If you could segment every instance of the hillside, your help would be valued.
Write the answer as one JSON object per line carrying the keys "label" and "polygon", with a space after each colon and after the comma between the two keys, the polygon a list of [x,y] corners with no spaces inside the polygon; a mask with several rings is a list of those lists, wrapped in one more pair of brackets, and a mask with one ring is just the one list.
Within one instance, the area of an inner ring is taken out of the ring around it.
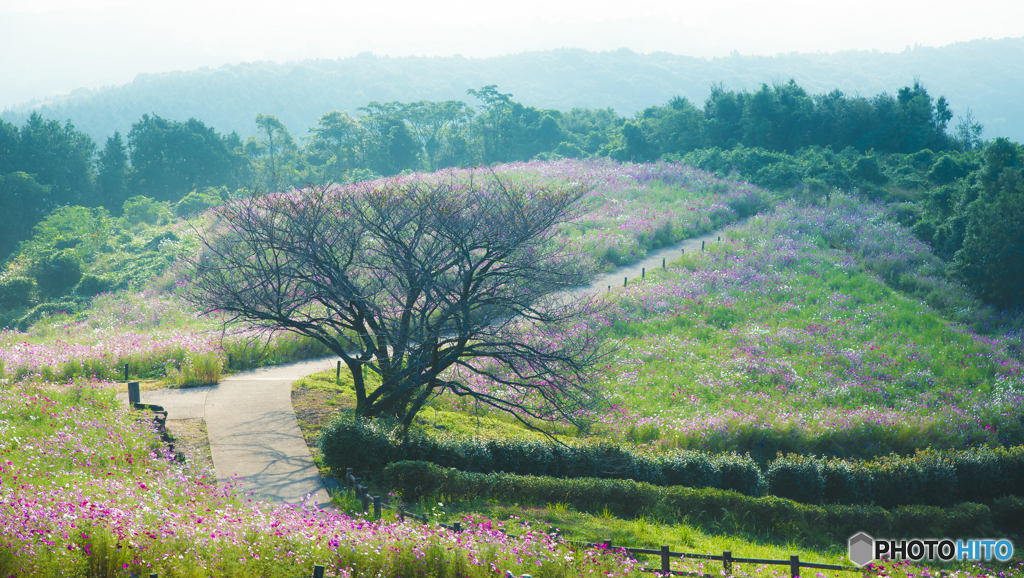
{"label": "hillside", "polygon": [[700,104],[708,97],[710,84],[721,83],[728,89],[754,90],[762,83],[784,82],[792,78],[814,95],[838,88],[848,94],[872,95],[901,86],[918,76],[933,95],[945,95],[959,116],[969,107],[986,128],[985,137],[1007,136],[1018,142],[1024,140],[1024,113],[1016,103],[1024,85],[1024,38],[964,42],[937,48],[914,47],[896,54],[852,50],[831,54],[787,54],[770,57],[735,55],[711,60],[665,53],[638,54],[625,49],[600,53],[567,49],[476,59],[460,57],[378,57],[368,54],[337,60],[310,60],[281,64],[270,62],[240,63],[219,68],[138,76],[130,85],[78,90],[67,96],[40,99],[2,112],[0,119],[21,125],[34,110],[49,118],[66,119],[101,143],[116,130],[126,135],[132,123],[146,113],[184,121],[192,116],[223,132],[254,133],[256,113],[277,115],[294,135],[304,135],[325,111],[336,109],[352,112],[371,101],[462,100],[476,106],[465,90],[493,84],[534,106],[566,111],[574,107],[607,108],[629,115],[678,95]]}
{"label": "hillside", "polygon": [[[180,463],[153,429],[116,399],[122,368],[151,388],[207,384],[236,369],[326,354],[302,338],[268,341],[240,326],[228,332],[216,314],[199,316],[182,297],[196,278],[185,268],[216,212],[194,212],[189,205],[136,199],[122,218],[78,207],[53,213],[7,266],[21,281],[24,299],[6,315],[24,328],[0,331],[0,462],[0,575],[114,574],[114,570],[166,575],[299,576],[315,563],[328,565],[328,575],[402,575],[487,577],[507,571],[543,576],[640,576],[638,562],[560,541],[613,539],[614,544],[779,559],[797,553],[801,562],[845,563],[845,538],[862,529],[879,536],[1020,537],[1024,508],[1021,333],[1019,320],[1004,319],[1000,330],[982,336],[965,323],[998,320],[995,313],[941,273],[939,260],[902,224],[906,207],[845,195],[796,197],[680,164],[564,159],[505,164],[489,169],[512,182],[586,181],[593,187],[572,219],[554,228],[551,237],[607,270],[642,259],[655,249],[714,231],[715,240],[670,259],[598,297],[609,307],[584,319],[606,338],[614,353],[596,369],[594,405],[582,410],[578,425],[546,421],[567,444],[552,445],[508,415],[442,390],[419,415],[408,439],[388,435],[386,420],[365,429],[352,419],[329,420],[353,406],[352,375],[332,370],[296,382],[291,399],[308,441],[323,433],[315,457],[324,473],[339,476],[352,466],[377,496],[428,517],[427,525],[385,511],[381,521],[368,519],[351,493],[335,497],[340,517],[302,505],[270,505],[250,499],[234,482],[214,484],[200,459],[185,446]],[[1020,555],[1007,563],[902,563],[877,567],[887,576],[1021,576]],[[478,375],[445,374],[492,396],[517,395],[514,389]],[[706,574],[720,565],[676,559],[672,569]],[[788,576],[788,566],[759,566],[757,576]],[[322,404],[316,424],[295,400]],[[450,533],[432,522],[460,522],[464,533]],[[399,176],[360,187],[385,185],[411,177]],[[568,450],[577,460],[551,459]]]}

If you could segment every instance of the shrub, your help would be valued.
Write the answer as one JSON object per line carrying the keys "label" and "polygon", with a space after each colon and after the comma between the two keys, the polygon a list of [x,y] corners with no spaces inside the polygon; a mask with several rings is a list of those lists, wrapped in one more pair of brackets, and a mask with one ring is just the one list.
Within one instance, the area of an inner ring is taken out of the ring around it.
{"label": "shrub", "polygon": [[712,461],[719,471],[721,489],[732,490],[745,495],[755,496],[763,494],[762,487],[764,481],[759,466],[747,453],[744,457],[734,453],[714,454]]}
{"label": "shrub", "polygon": [[134,225],[142,223],[151,224],[157,224],[165,210],[161,203],[150,198],[140,195],[128,198],[123,205],[123,213],[125,220]]}
{"label": "shrub", "polygon": [[192,191],[177,203],[173,206],[175,215],[182,217],[202,212],[207,209],[221,204],[223,200],[216,190],[212,188],[207,188],[205,192]]}
{"label": "shrub", "polygon": [[714,487],[721,487],[721,472],[707,455],[694,453],[683,453],[664,458],[662,465],[662,471],[666,485],[679,485],[699,488]]}
{"label": "shrub", "polygon": [[64,250],[43,255],[33,264],[32,268],[36,282],[41,292],[46,296],[60,296],[76,285],[82,277],[82,263],[80,258],[69,250]]}
{"label": "shrub", "polygon": [[822,475],[820,462],[814,458],[795,454],[789,454],[785,456],[780,455],[769,465],[766,475],[766,480],[770,494],[806,503],[814,504],[821,503],[824,496],[825,481]]}
{"label": "shrub", "polygon": [[535,504],[559,503],[573,506],[576,510],[600,513],[606,508],[620,516],[654,515],[661,519],[718,524],[728,520],[739,521],[747,530],[780,532],[792,534],[849,536],[861,530],[881,536],[917,535],[936,535],[959,537],[982,535],[992,531],[992,510],[981,504],[963,503],[951,508],[917,505],[887,510],[877,506],[809,505],[774,496],[753,497],[726,490],[677,486],[659,487],[640,482],[591,478],[565,480],[536,476],[521,476],[503,473],[486,474],[465,472],[420,461],[404,461],[388,465],[381,473],[378,482],[389,490],[398,492],[404,500],[413,501],[436,495],[447,501],[487,499],[510,503]]}
{"label": "shrub", "polygon": [[89,274],[84,274],[75,289],[76,293],[84,297],[90,297],[102,293],[111,291],[117,283],[114,280],[106,276],[97,276]]}
{"label": "shrub", "polygon": [[32,279],[15,277],[6,279],[0,282],[0,309],[14,309],[27,306],[31,303],[31,299],[32,291],[35,287],[35,283]]}
{"label": "shrub", "polygon": [[887,508],[909,505],[945,506],[956,501],[987,502],[1008,495],[1024,495],[1024,445],[1010,448],[981,448],[957,452],[922,451],[910,457],[888,456],[864,462],[788,454],[769,463],[765,476],[750,455],[724,454],[712,455],[694,451],[649,455],[609,443],[567,445],[531,440],[483,440],[451,436],[429,437],[415,431],[403,440],[388,423],[364,422],[352,417],[342,417],[338,427],[324,429],[319,443],[327,465],[339,473],[346,467],[375,474],[393,460],[421,460],[470,472],[496,472],[564,478],[628,479],[657,485],[682,485],[699,488],[718,487],[751,496],[769,494],[809,504],[874,504]]}

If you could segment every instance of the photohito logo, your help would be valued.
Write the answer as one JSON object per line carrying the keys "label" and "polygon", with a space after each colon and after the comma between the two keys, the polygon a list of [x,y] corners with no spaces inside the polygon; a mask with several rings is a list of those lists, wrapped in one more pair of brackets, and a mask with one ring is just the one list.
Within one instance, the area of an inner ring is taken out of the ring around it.
{"label": "photohito logo", "polygon": [[1006,539],[977,539],[963,540],[935,539],[875,539],[862,531],[849,538],[848,547],[849,559],[858,566],[863,566],[876,559],[907,560],[977,561],[988,560],[1008,561],[1013,555],[1014,548],[1012,542]]}

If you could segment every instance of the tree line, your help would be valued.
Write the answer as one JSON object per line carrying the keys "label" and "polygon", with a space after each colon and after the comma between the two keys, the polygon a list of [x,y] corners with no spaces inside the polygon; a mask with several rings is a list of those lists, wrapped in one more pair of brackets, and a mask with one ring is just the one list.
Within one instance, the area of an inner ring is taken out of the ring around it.
{"label": "tree line", "polygon": [[69,121],[63,123],[33,114],[20,128],[0,120],[0,203],[9,224],[0,234],[0,255],[9,255],[45,215],[60,206],[104,207],[117,216],[131,199],[139,196],[170,203],[184,203],[190,211],[218,203],[232,191],[270,191],[326,182],[354,182],[398,173],[538,159],[608,157],[623,161],[649,161],[668,157],[726,173],[737,170],[743,177],[778,190],[804,184],[815,190],[856,187],[868,193],[911,182],[923,188],[936,187],[962,201],[926,201],[917,231],[928,242],[941,241],[940,253],[950,260],[967,237],[966,205],[981,193],[955,193],[948,187],[984,190],[1014,188],[1014,183],[994,184],[1000,175],[986,177],[988,185],[965,185],[959,181],[981,167],[982,126],[967,113],[951,128],[952,114],[945,97],[933,98],[920,82],[871,97],[851,96],[838,91],[812,95],[792,81],[737,92],[716,85],[701,108],[680,96],[626,118],[609,109],[576,108],[567,112],[524,105],[492,85],[466,91],[476,105],[461,101],[371,102],[353,114],[335,110],[324,113],[306,135],[296,138],[277,116],[257,114],[257,132],[243,140],[235,131],[224,135],[198,119],[179,121],[145,113],[124,136],[116,132],[100,147]]}

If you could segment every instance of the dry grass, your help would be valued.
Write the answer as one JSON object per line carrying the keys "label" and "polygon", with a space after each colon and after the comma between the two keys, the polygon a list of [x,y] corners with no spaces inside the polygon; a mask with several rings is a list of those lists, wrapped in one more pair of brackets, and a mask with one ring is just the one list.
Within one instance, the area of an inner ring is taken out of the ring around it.
{"label": "dry grass", "polygon": [[191,418],[193,419],[185,419],[167,420],[166,425],[168,431],[174,439],[175,450],[182,452],[200,462],[198,466],[205,470],[213,471],[214,469],[207,428],[205,419]]}

